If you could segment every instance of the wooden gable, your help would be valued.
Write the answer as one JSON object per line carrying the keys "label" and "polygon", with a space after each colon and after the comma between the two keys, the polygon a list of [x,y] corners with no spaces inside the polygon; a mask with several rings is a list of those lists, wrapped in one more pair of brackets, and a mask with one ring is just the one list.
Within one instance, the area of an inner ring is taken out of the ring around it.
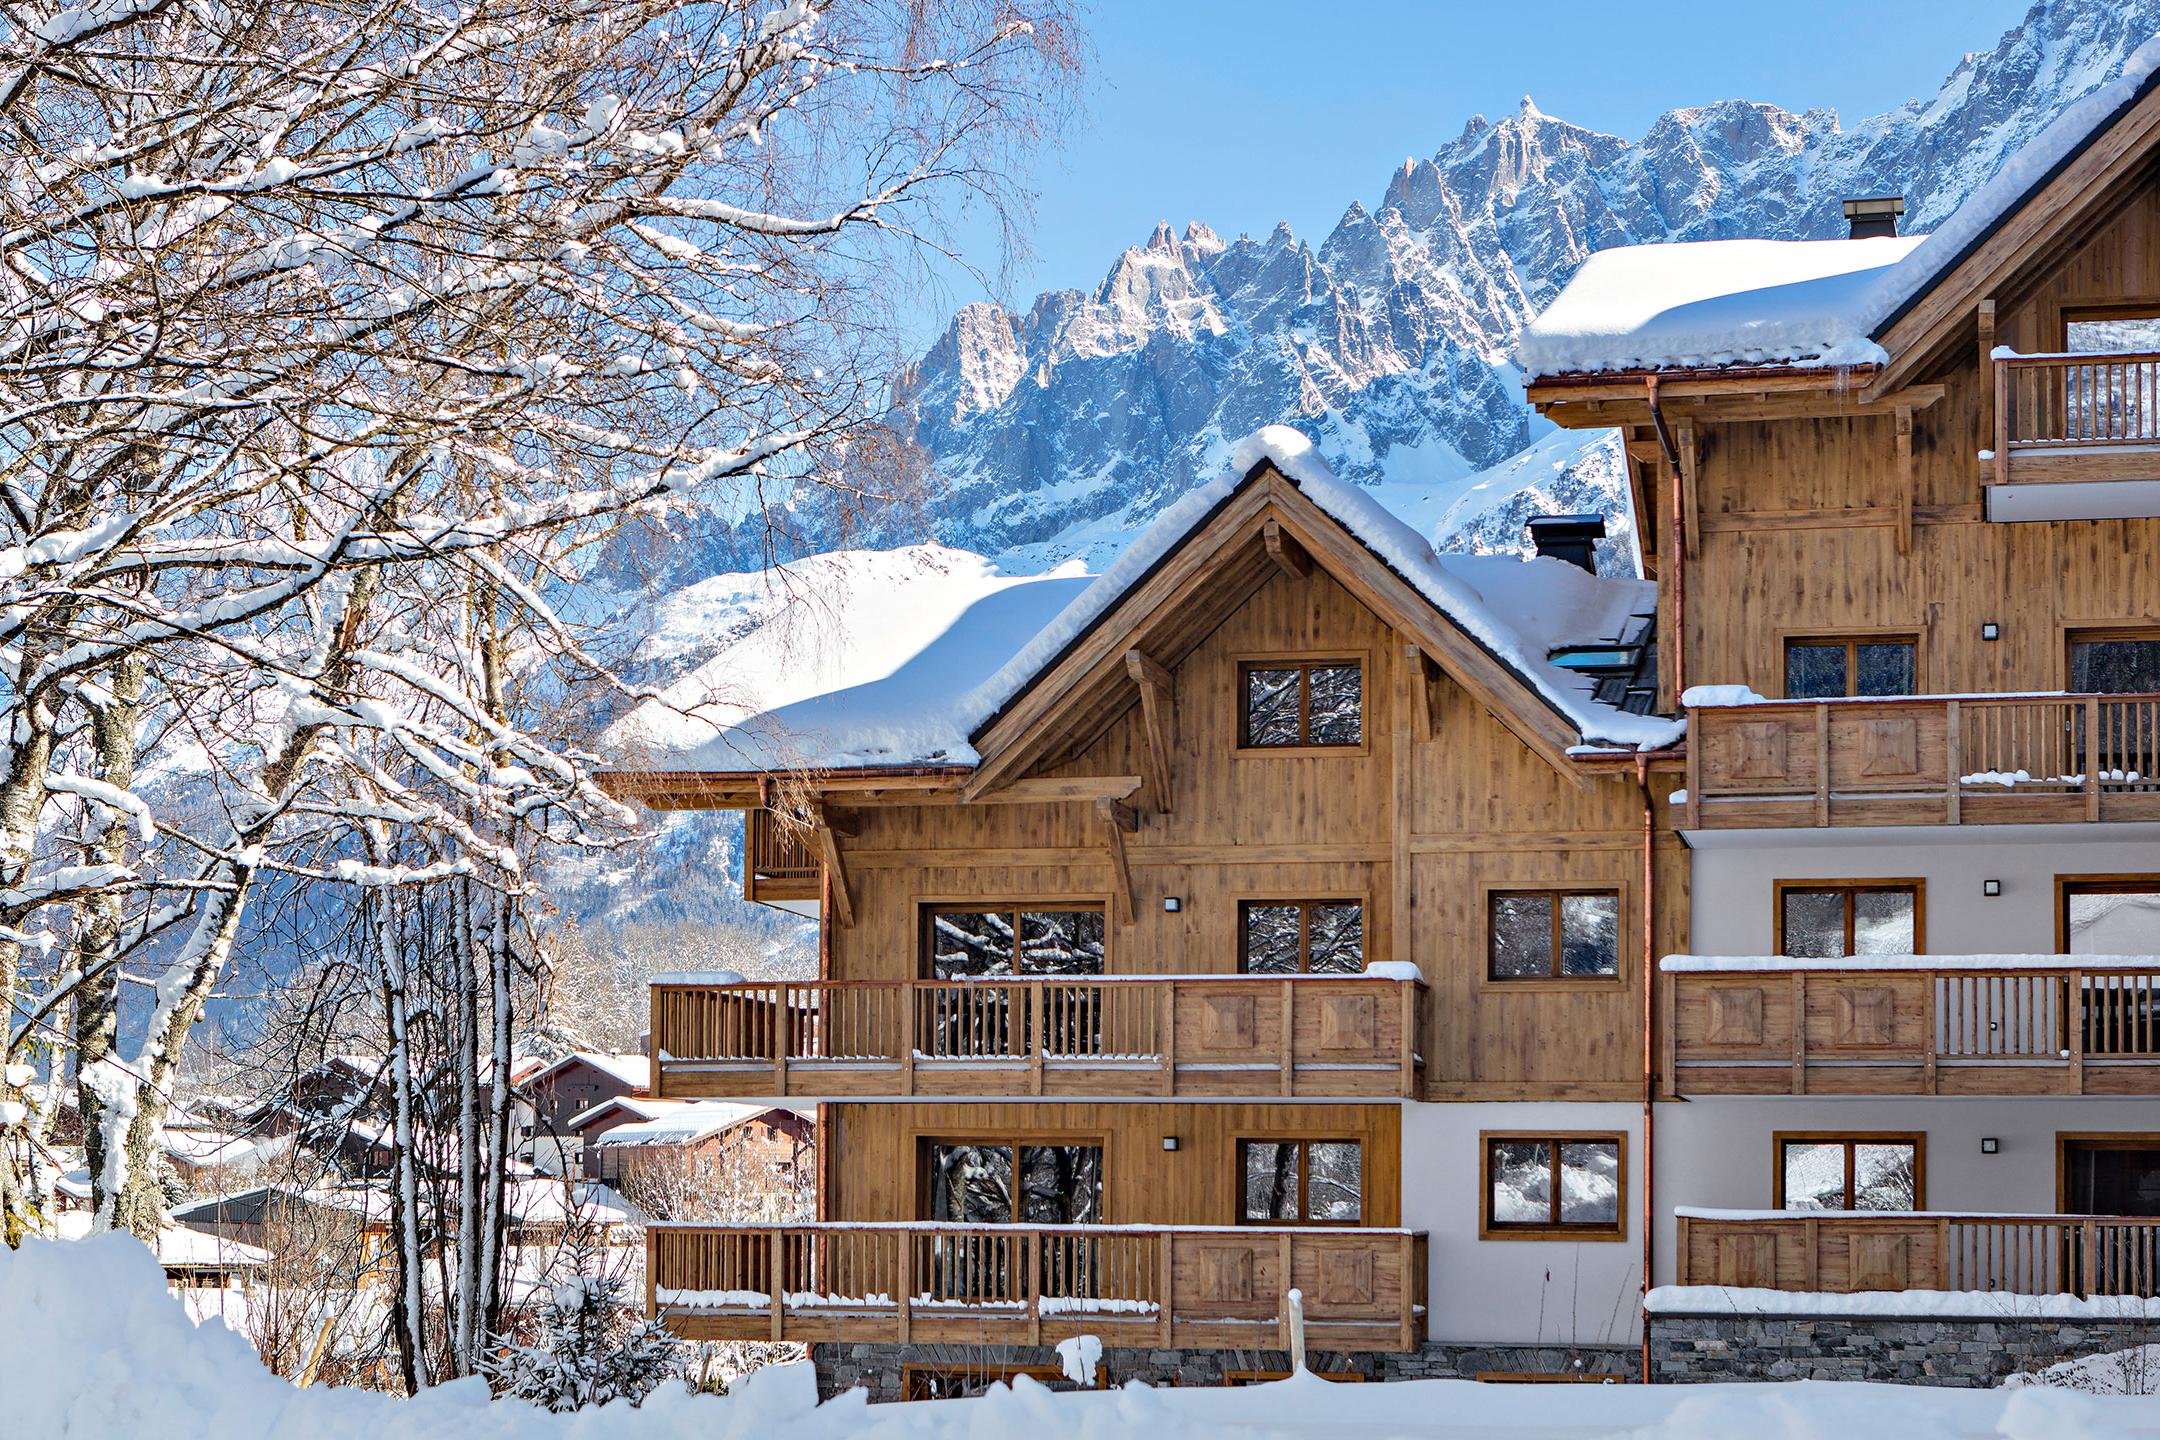
{"label": "wooden gable", "polygon": [[973,737],[982,762],[963,790],[964,799],[986,798],[1019,779],[1078,755],[1123,714],[1147,703],[1148,692],[1271,577],[1318,568],[1387,626],[1399,644],[1414,646],[1479,700],[1502,725],[1561,773],[1586,784],[1566,754],[1579,732],[1521,678],[1458,626],[1270,464],[1262,464],[1229,497]]}

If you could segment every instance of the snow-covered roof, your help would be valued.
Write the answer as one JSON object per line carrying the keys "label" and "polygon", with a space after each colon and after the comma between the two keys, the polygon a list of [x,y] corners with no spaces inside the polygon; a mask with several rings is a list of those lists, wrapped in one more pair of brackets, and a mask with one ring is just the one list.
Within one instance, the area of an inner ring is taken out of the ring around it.
{"label": "snow-covered roof", "polygon": [[650,1078],[650,1060],[645,1055],[579,1051],[565,1056],[529,1077],[525,1084],[537,1083],[580,1062],[609,1075],[635,1089],[648,1089]]}
{"label": "snow-covered roof", "polygon": [[1683,733],[1680,721],[1634,715],[1595,700],[1595,680],[1548,662],[1548,653],[1565,645],[1621,641],[1655,606],[1655,587],[1648,581],[1599,578],[1561,560],[1444,554],[1360,486],[1340,480],[1304,435],[1286,426],[1268,426],[1232,446],[1226,472],[1177,499],[1093,580],[1065,572],[1023,581],[996,575],[975,556],[965,584],[910,577],[863,560],[863,576],[887,578],[833,602],[845,621],[829,651],[815,656],[765,706],[747,707],[726,724],[690,720],[681,710],[696,702],[706,669],[731,664],[732,649],[626,719],[619,733],[663,752],[641,769],[683,773],[807,767],[971,766],[979,759],[971,738],[1055,662],[1230,497],[1263,461],[1270,463],[1452,622],[1516,675],[1588,740],[1640,749],[1669,745]]}
{"label": "snow-covered roof", "polygon": [[613,1128],[587,1142],[596,1147],[682,1145],[707,1140],[771,1110],[769,1106],[705,1101],[658,1102],[657,1114]]}
{"label": "snow-covered roof", "polygon": [[581,1180],[566,1182],[557,1178],[541,1177],[509,1181],[505,1188],[505,1209],[512,1220],[522,1224],[555,1224],[569,1219],[588,1224],[624,1224],[636,1218],[633,1208],[612,1188],[597,1181]]}
{"label": "snow-covered roof", "polygon": [[2065,109],[1941,224],[1925,236],[1802,242],[1723,240],[1622,247],[1594,254],[1521,339],[1518,359],[1527,375],[1797,363],[1832,367],[1884,362],[1888,358],[1878,342],[1886,328],[2160,79],[2160,38],[2133,51],[2120,74]]}
{"label": "snow-covered roof", "polygon": [[[159,1264],[169,1269],[257,1269],[271,1264],[275,1257],[266,1249],[168,1222],[159,1229],[154,1250]],[[56,1216],[55,1227],[58,1237],[65,1240],[79,1240],[90,1234],[93,1217],[88,1211],[69,1211]]]}
{"label": "snow-covered roof", "polygon": [[194,1125],[168,1126],[163,1131],[165,1152],[169,1157],[193,1166],[230,1168],[238,1170],[251,1169],[282,1156],[292,1148],[295,1138],[293,1134],[258,1136],[239,1135],[216,1127]]}
{"label": "snow-covered roof", "polygon": [[619,1096],[606,1099],[572,1116],[567,1123],[567,1128],[575,1132],[614,1111],[620,1111],[638,1119],[650,1119],[666,1112],[669,1105],[688,1102],[671,1102],[638,1096]]}

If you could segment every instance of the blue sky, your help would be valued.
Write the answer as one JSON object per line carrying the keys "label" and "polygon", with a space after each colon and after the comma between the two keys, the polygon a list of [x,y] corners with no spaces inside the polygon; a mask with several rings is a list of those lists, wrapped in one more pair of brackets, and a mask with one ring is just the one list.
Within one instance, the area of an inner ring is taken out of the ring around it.
{"label": "blue sky", "polygon": [[[1143,242],[1157,220],[1203,220],[1225,236],[1266,233],[1280,218],[1317,243],[1353,198],[1373,203],[1404,156],[1430,154],[1455,137],[1470,114],[1505,115],[1528,93],[1544,113],[1634,139],[1665,109],[1738,96],[1797,109],[1827,105],[1849,122],[1933,92],[1964,52],[1988,48],[2023,16],[2027,0],[1816,0],[1798,7],[1743,0],[1659,0],[1648,5],[1541,0],[1095,0],[1086,18],[1095,50],[1084,111],[1061,146],[1037,162],[1033,253],[999,298],[1025,303],[1040,289],[1094,286],[1122,248]],[[957,279],[924,300],[924,327],[932,332],[955,304],[982,297],[979,287]],[[981,238],[962,232],[963,247],[979,254]]]}

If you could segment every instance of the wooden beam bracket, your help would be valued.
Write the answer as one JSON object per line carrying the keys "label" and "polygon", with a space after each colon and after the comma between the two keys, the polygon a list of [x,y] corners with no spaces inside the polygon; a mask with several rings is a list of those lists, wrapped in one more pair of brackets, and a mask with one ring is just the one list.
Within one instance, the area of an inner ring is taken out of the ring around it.
{"label": "wooden beam bracket", "polygon": [[1307,579],[1312,575],[1313,563],[1310,554],[1291,536],[1284,531],[1278,519],[1269,518],[1263,526],[1263,542],[1270,559],[1286,574],[1296,579]]}
{"label": "wooden beam bracket", "polygon": [[1176,727],[1173,673],[1137,648],[1125,652],[1125,668],[1139,689],[1143,735],[1146,743],[1146,780],[1151,803],[1158,812],[1167,813],[1171,807]]}
{"label": "wooden beam bracket", "polygon": [[835,829],[824,804],[814,803],[808,807],[809,817],[818,840],[822,857],[829,879],[836,915],[842,925],[851,927],[854,922],[851,892]]}
{"label": "wooden beam bracket", "polygon": [[1103,822],[1109,859],[1115,880],[1115,890],[1124,923],[1131,923],[1137,914],[1137,898],[1124,836],[1137,828],[1137,816],[1130,806],[1106,798],[1097,801],[1097,812]]}

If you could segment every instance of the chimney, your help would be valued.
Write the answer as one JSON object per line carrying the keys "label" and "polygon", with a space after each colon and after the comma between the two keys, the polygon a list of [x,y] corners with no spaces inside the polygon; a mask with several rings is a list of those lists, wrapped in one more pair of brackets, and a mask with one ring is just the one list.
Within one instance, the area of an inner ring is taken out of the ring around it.
{"label": "chimney", "polygon": [[1551,558],[1573,565],[1595,575],[1594,544],[1607,534],[1605,517],[1594,514],[1538,516],[1529,520],[1527,526],[1536,555],[1541,558]]}
{"label": "chimney", "polygon": [[1843,203],[1843,212],[1849,223],[1851,240],[1897,236],[1897,219],[1906,211],[1903,196],[1882,196],[1847,199]]}

